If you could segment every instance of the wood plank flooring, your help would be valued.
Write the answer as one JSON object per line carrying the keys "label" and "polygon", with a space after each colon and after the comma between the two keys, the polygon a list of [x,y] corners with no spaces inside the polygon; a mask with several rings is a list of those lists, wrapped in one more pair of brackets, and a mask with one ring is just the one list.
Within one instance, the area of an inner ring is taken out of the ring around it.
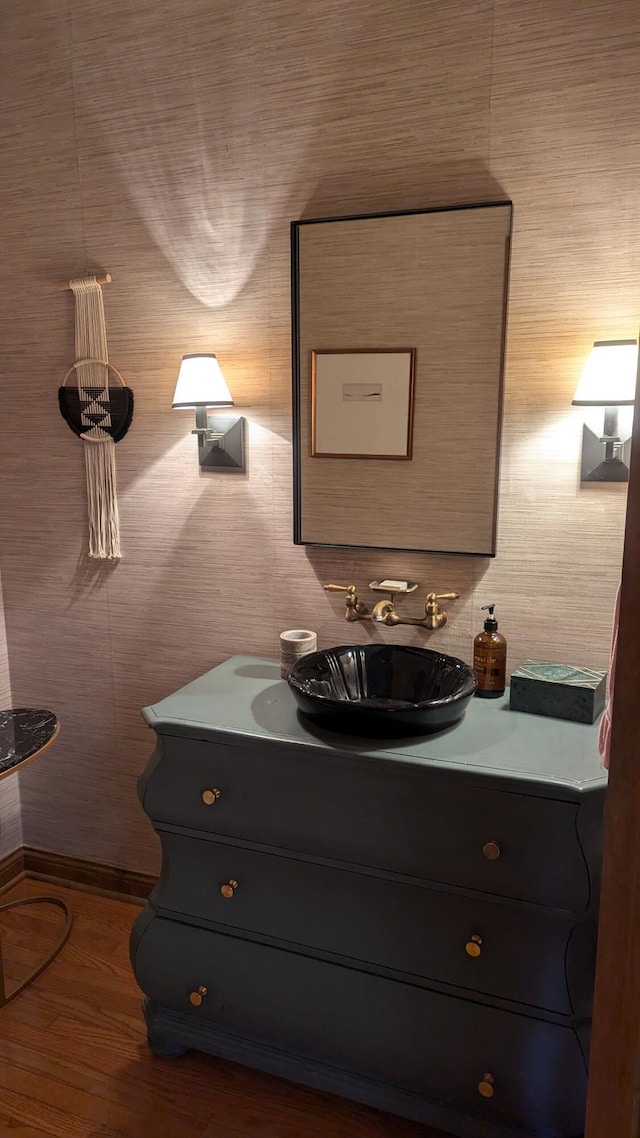
{"label": "wood plank flooring", "polygon": [[[55,963],[20,998],[0,1011],[0,1138],[161,1138],[446,1138],[439,1132],[224,1061],[192,1052],[180,1060],[161,1060],[149,1054],[139,995],[128,961],[128,935],[136,913],[135,905],[64,888],[25,880],[1,896],[3,901],[46,893],[62,897],[72,905],[76,919],[70,939]],[[56,910],[41,906],[0,914],[0,932],[7,976],[12,983],[47,949],[63,916]]]}

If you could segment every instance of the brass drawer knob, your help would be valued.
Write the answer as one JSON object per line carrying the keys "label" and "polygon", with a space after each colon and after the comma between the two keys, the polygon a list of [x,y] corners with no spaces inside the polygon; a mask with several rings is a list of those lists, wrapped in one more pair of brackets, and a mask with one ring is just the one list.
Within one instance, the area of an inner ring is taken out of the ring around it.
{"label": "brass drawer knob", "polygon": [[478,1090],[481,1096],[485,1098],[491,1098],[494,1094],[494,1078],[492,1074],[488,1073],[484,1073],[483,1077],[478,1086]]}
{"label": "brass drawer knob", "polygon": [[206,806],[214,805],[221,795],[221,791],[217,788],[204,790],[202,793],[202,800]]}
{"label": "brass drawer knob", "polygon": [[497,860],[501,855],[501,849],[497,842],[493,841],[485,843],[482,850],[484,857],[489,860]]}
{"label": "brass drawer knob", "polygon": [[481,955],[482,951],[483,938],[477,934],[473,934],[465,947],[466,953],[471,957],[476,958]]}
{"label": "brass drawer knob", "polygon": [[207,987],[200,985],[198,989],[191,992],[189,996],[190,1003],[197,1008],[202,1005],[204,998],[207,994]]}
{"label": "brass drawer knob", "polygon": [[233,898],[235,891],[238,887],[238,881],[234,879],[230,879],[228,883],[223,884],[220,888],[220,892],[224,898],[228,899]]}

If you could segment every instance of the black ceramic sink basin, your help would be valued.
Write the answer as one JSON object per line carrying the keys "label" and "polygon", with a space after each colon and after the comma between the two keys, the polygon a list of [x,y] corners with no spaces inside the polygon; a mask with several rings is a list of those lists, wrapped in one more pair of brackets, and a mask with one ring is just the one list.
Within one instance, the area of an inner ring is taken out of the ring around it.
{"label": "black ceramic sink basin", "polygon": [[301,711],[332,729],[365,735],[421,734],[444,729],[459,720],[476,689],[477,683],[473,670],[461,660],[432,650],[400,645],[345,645],[309,654],[295,664],[288,677],[288,682]]}

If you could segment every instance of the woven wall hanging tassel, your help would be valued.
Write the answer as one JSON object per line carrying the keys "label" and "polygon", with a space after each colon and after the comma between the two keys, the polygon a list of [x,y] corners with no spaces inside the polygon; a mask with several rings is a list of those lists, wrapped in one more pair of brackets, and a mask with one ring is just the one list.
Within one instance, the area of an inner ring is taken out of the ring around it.
{"label": "woven wall hanging tassel", "polygon": [[[102,291],[96,277],[87,277],[69,281],[68,286],[73,292],[76,301],[75,338],[76,360],[67,373],[59,390],[59,402],[61,413],[70,427],[83,440],[85,456],[88,514],[88,552],[90,557],[98,559],[116,559],[121,557],[118,508],[116,489],[115,443],[125,435],[131,422],[133,411],[133,392],[128,388],[119,372],[108,362],[106,330]],[[112,386],[109,379],[114,376],[119,386]],[[75,382],[66,384],[75,373]]]}

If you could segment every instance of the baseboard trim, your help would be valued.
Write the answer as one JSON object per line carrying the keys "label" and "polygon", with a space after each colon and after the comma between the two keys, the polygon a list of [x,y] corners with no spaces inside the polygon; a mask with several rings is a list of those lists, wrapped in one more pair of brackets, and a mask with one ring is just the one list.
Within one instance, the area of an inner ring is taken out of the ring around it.
{"label": "baseboard trim", "polygon": [[25,846],[0,861],[0,891],[26,877],[111,896],[126,901],[137,902],[146,900],[156,884],[156,877],[90,860]]}
{"label": "baseboard trim", "polygon": [[20,848],[0,859],[0,893],[4,892],[7,888],[19,881],[25,875],[23,849]]}

